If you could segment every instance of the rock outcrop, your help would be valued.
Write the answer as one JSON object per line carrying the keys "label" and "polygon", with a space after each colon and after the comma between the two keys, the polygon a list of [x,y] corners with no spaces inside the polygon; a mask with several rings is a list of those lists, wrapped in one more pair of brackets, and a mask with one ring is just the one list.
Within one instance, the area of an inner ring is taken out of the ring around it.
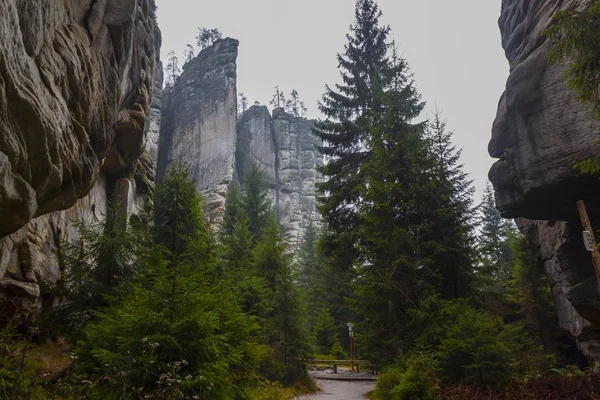
{"label": "rock outcrop", "polygon": [[197,57],[184,65],[182,74],[178,77],[174,87],[169,88],[163,100],[163,115],[159,147],[158,177],[163,176],[172,161],[184,161],[190,164],[192,176],[201,192],[208,207],[211,220],[216,225],[221,225],[227,191],[234,175],[234,162],[236,141],[237,103],[237,82],[236,63],[239,41],[228,38],[218,41],[213,45],[201,51]]}
{"label": "rock outcrop", "polygon": [[578,173],[573,167],[576,163],[599,154],[597,139],[600,132],[600,123],[592,117],[591,105],[580,102],[575,92],[568,87],[564,76],[567,64],[548,64],[547,55],[552,45],[541,33],[551,22],[553,16],[560,10],[585,8],[591,4],[592,0],[538,1],[503,0],[501,17],[499,21],[503,44],[511,69],[505,92],[501,98],[489,148],[490,155],[500,160],[493,165],[489,175],[495,189],[497,206],[504,217],[524,217],[530,220],[518,219],[518,225],[540,249],[540,258],[548,275],[555,301],[561,327],[570,332],[585,355],[600,360],[600,293],[589,253],[584,248],[581,237],[582,228],[577,214],[576,201],[584,198],[596,227],[600,221],[600,189],[595,178]]}
{"label": "rock outcrop", "polygon": [[244,175],[251,165],[255,164],[262,170],[278,216],[283,235],[292,250],[297,248],[310,222],[320,222],[320,215],[317,210],[316,195],[316,184],[321,178],[316,169],[323,165],[323,156],[315,151],[320,142],[312,133],[313,122],[304,118],[292,116],[281,109],[275,109],[272,118],[266,106],[253,106],[242,115],[239,121],[236,163],[238,177],[243,182]]}
{"label": "rock outcrop", "polygon": [[56,254],[63,240],[77,240],[73,219],[89,223],[104,218],[108,199],[111,195],[119,201],[124,212],[133,212],[136,204],[152,190],[153,164],[152,151],[140,158],[146,148],[152,148],[152,132],[156,132],[157,109],[151,99],[160,95],[162,76],[157,66],[161,39],[155,20],[154,0],[27,1],[0,0],[0,89],[0,214],[3,220],[0,226],[0,303],[18,306],[21,300],[42,306],[52,304],[60,274]]}
{"label": "rock outcrop", "polygon": [[278,108],[272,117],[266,106],[253,106],[237,118],[236,61],[239,41],[230,38],[217,41],[214,45],[203,50],[192,60],[184,65],[182,74],[177,79],[173,87],[166,89],[163,99],[163,115],[159,145],[158,177],[163,176],[173,161],[180,160],[190,164],[192,175],[204,197],[213,227],[218,228],[222,223],[226,197],[229,186],[235,178],[242,182],[247,171],[254,163],[261,169],[280,222],[284,236],[292,249],[296,248],[310,221],[319,221],[319,215],[316,208],[315,184],[318,180],[317,167],[323,165],[323,159],[316,151],[317,140],[311,133],[312,122],[304,118],[295,117]]}

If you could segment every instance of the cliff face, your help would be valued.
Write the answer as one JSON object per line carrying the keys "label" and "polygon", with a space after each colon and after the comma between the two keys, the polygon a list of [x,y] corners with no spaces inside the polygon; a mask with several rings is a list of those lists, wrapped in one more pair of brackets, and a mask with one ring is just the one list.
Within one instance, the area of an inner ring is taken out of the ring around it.
{"label": "cliff face", "polygon": [[236,163],[238,175],[242,182],[245,173],[252,164],[256,164],[263,172],[270,189],[269,192],[275,207],[283,234],[291,249],[296,249],[302,238],[306,229],[311,221],[316,222],[321,220],[316,205],[316,184],[321,178],[316,169],[323,165],[323,157],[315,150],[319,140],[311,133],[313,122],[301,117],[295,117],[279,109],[275,110],[272,118],[265,106],[253,106],[242,115],[239,125]]}
{"label": "cliff face", "polygon": [[27,1],[0,0],[0,89],[0,213],[3,219],[0,229],[0,301],[18,305],[20,299],[46,306],[53,302],[60,271],[55,255],[62,240],[76,240],[78,236],[71,220],[96,221],[104,217],[109,193],[122,203],[123,212],[134,212],[135,203],[152,191],[152,180],[141,177],[153,175],[154,162],[150,155],[139,158],[147,146],[148,133],[155,131],[156,111],[151,105],[153,90],[162,88],[162,75],[156,73],[161,38],[154,19],[154,0]]}
{"label": "cliff face", "polygon": [[236,64],[238,41],[233,39],[224,39],[205,49],[194,59],[186,64],[183,72],[172,88],[168,88],[163,98],[163,115],[159,145],[158,177],[164,176],[169,164],[178,159],[191,164],[192,176],[202,193],[208,207],[212,224],[216,229],[221,225],[227,192],[231,182],[236,179],[242,182],[246,173],[253,163],[261,169],[280,222],[284,236],[292,249],[296,248],[310,221],[318,221],[319,215],[316,209],[315,185],[318,180],[317,167],[323,164],[322,156],[316,153],[317,140],[311,133],[312,122],[286,113],[282,110],[275,110],[272,117],[265,106],[253,106],[237,119]]}
{"label": "cliff face", "polygon": [[236,60],[238,52],[238,41],[230,38],[219,41],[201,52],[198,56],[184,66],[183,72],[163,100],[163,116],[159,148],[158,178],[164,175],[170,163],[180,160],[190,163],[192,175],[207,204],[212,222],[217,225],[221,224],[227,190],[233,179],[236,138],[237,102],[236,75]]}
{"label": "cliff face", "polygon": [[578,174],[572,167],[578,162],[598,154],[597,140],[600,124],[593,118],[590,105],[579,102],[576,93],[568,88],[564,75],[566,64],[549,65],[546,58],[552,44],[540,34],[551,22],[553,16],[560,10],[587,7],[591,0],[560,0],[537,1],[503,0],[501,16],[499,22],[503,44],[511,69],[505,92],[501,97],[489,147],[490,156],[500,159],[493,165],[489,175],[496,191],[497,207],[505,217],[525,217],[517,221],[519,226],[540,249],[540,254],[552,288],[561,327],[571,333],[577,340],[578,347],[588,356],[600,359],[600,296],[590,255],[585,250],[581,237],[582,230],[575,204],[577,200],[585,199],[594,224],[598,225],[599,187],[591,177]]}

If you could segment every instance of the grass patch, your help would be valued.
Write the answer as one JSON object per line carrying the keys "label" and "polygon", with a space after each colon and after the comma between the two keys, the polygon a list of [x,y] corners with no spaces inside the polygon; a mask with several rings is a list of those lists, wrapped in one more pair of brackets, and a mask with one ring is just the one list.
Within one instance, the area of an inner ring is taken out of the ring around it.
{"label": "grass patch", "polygon": [[251,400],[290,400],[298,396],[316,392],[319,389],[311,378],[305,382],[298,382],[290,387],[283,387],[279,382],[274,382],[264,381],[256,388],[251,392],[250,397]]}

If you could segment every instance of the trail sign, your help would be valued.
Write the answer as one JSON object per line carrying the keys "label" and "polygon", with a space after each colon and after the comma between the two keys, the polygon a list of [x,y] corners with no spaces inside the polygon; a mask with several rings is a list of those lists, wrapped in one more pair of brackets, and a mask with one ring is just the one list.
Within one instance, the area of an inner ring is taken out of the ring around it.
{"label": "trail sign", "polygon": [[584,244],[586,248],[589,252],[593,252],[594,250],[594,241],[590,232],[588,231],[583,231],[583,238]]}

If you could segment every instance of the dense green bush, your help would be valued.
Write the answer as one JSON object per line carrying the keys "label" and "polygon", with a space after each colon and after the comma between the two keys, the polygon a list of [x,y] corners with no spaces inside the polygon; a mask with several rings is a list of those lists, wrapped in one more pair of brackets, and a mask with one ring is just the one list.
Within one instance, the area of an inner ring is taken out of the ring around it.
{"label": "dense green bush", "polygon": [[400,382],[392,391],[392,398],[395,400],[435,400],[435,392],[438,388],[436,373],[438,364],[432,353],[417,353],[409,358],[406,368],[400,377]]}
{"label": "dense green bush", "polygon": [[515,353],[519,348],[520,336],[518,328],[504,324],[501,318],[490,316],[485,312],[469,307],[463,307],[460,314],[456,316],[456,322],[449,327],[446,337],[441,342],[438,351],[441,369],[441,377],[444,382],[450,384],[459,382],[494,387],[505,387],[511,379],[511,364],[515,359]]}
{"label": "dense green bush", "polygon": [[394,400],[393,393],[394,389],[401,383],[403,372],[402,368],[396,366],[392,366],[384,370],[377,381],[376,388],[374,392],[375,398],[382,400]]}

